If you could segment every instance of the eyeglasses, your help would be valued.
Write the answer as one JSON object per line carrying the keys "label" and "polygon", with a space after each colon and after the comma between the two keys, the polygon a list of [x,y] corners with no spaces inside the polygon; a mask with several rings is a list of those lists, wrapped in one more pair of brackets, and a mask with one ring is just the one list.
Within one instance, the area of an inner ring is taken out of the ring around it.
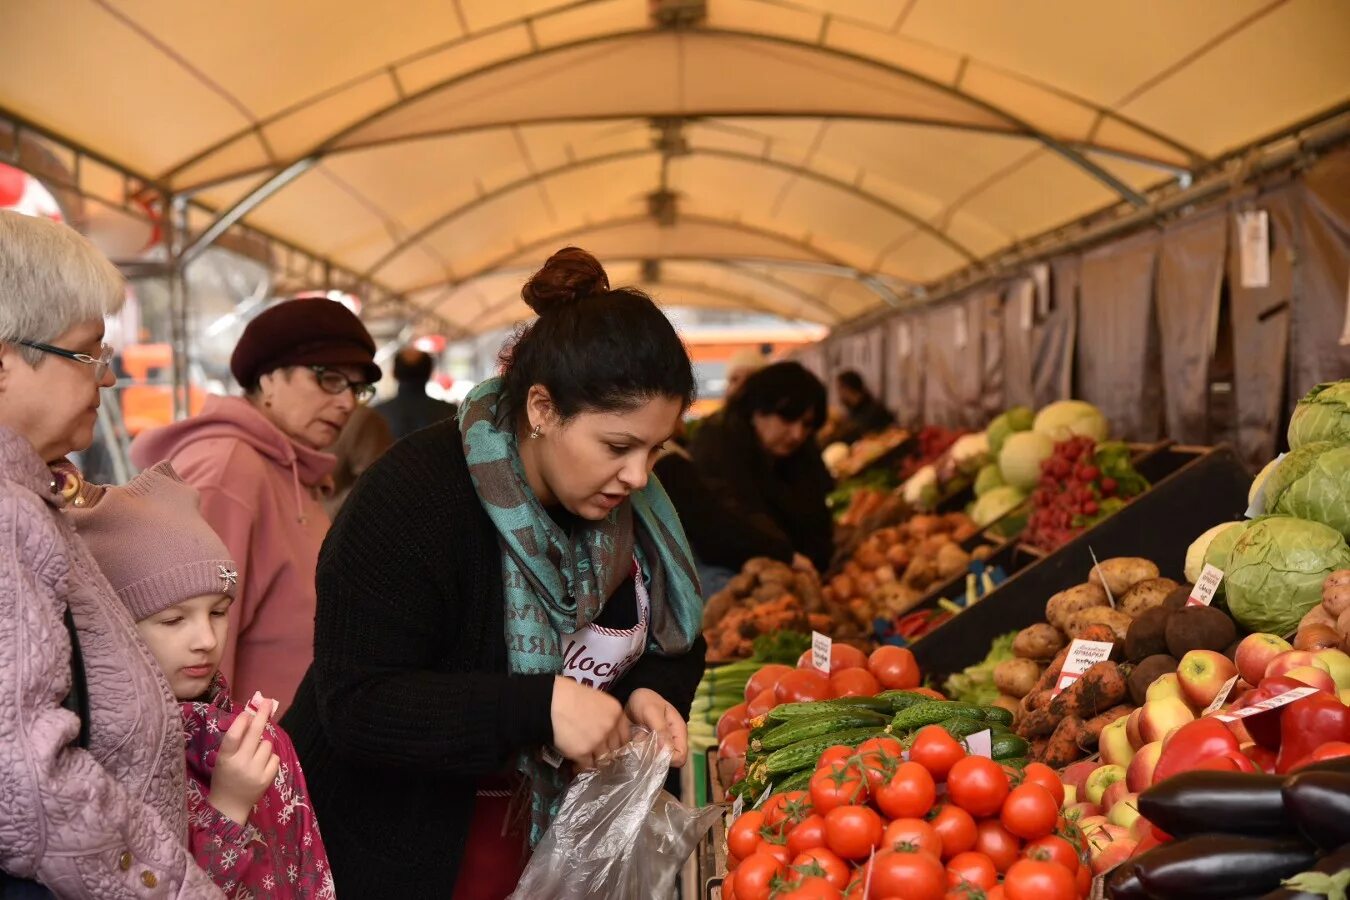
{"label": "eyeglasses", "polygon": [[94,366],[94,378],[96,382],[101,382],[111,365],[116,351],[111,345],[104,343],[100,345],[100,351],[97,357],[84,353],[80,353],[40,342],[21,340],[17,344],[42,352],[78,362],[82,364]]}
{"label": "eyeglasses", "polygon": [[375,386],[369,383],[353,381],[349,379],[339,371],[321,366],[309,366],[308,368],[313,372],[320,387],[326,392],[333,395],[338,395],[349,389],[352,393],[357,404],[365,405],[375,395]]}

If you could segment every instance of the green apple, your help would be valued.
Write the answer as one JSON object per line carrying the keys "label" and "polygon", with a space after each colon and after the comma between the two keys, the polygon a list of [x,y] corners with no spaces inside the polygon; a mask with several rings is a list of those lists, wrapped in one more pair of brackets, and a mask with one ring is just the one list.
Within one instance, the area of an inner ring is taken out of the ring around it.
{"label": "green apple", "polygon": [[1086,784],[1086,795],[1089,802],[1100,804],[1107,789],[1116,782],[1125,780],[1127,773],[1126,769],[1123,765],[1108,764],[1097,768],[1088,778]]}
{"label": "green apple", "polygon": [[1328,649],[1315,652],[1316,658],[1327,665],[1330,673],[1336,685],[1337,691],[1343,691],[1350,687],[1350,656],[1338,649]]}

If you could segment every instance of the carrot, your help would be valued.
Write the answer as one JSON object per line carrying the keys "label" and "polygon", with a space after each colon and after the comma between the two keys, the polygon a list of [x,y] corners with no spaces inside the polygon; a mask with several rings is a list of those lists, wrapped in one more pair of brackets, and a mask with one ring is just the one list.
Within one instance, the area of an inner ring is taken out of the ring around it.
{"label": "carrot", "polygon": [[1104,728],[1116,720],[1128,716],[1135,708],[1127,704],[1121,704],[1112,707],[1105,712],[1098,715],[1085,723],[1081,738],[1082,743],[1089,746],[1097,743]]}
{"label": "carrot", "polygon": [[1116,643],[1115,635],[1109,626],[1102,624],[1095,624],[1086,627],[1079,633],[1078,638],[1085,640]]}
{"label": "carrot", "polygon": [[1084,754],[1078,744],[1085,725],[1083,718],[1071,715],[1065,717],[1055,729],[1047,743],[1042,760],[1045,764],[1053,768],[1061,768],[1070,764]]}
{"label": "carrot", "polygon": [[1021,736],[1028,739],[1050,735],[1064,717],[1062,714],[1054,714],[1050,708],[1042,708],[1030,712],[1017,724],[1016,733]]}
{"label": "carrot", "polygon": [[1049,709],[1057,721],[1069,715],[1076,715],[1082,718],[1091,718],[1121,701],[1126,695],[1126,681],[1117,664],[1109,661],[1103,661],[1092,666],[1073,683],[1052,700]]}
{"label": "carrot", "polygon": [[1030,742],[1030,746],[1028,752],[1028,758],[1034,761],[1042,761],[1045,755],[1046,748],[1048,744],[1048,738],[1038,738]]}

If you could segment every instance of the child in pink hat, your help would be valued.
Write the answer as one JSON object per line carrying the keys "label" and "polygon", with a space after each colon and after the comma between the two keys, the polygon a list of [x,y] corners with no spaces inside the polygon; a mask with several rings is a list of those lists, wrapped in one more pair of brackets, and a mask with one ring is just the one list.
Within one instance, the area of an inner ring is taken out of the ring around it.
{"label": "child in pink hat", "polygon": [[68,513],[121,601],[126,604],[182,707],[186,748],[190,846],[197,862],[226,894],[266,898],[332,898],[335,892],[324,846],[308,800],[308,789],[290,738],[270,720],[277,703],[256,693],[242,708],[234,702],[218,668],[227,637],[228,611],[237,589],[237,569],[222,541],[199,514],[197,492],[179,478],[167,462],[144,471],[124,487],[90,487],[85,505]]}

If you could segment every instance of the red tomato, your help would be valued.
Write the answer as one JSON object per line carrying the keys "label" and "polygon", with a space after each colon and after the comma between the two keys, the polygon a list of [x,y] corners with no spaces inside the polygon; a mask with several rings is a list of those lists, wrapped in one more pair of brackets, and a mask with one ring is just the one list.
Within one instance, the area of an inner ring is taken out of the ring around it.
{"label": "red tomato", "polygon": [[787,848],[794,858],[810,850],[823,847],[826,845],[824,819],[822,815],[812,813],[793,826],[787,833]]}
{"label": "red tomato", "polygon": [[747,704],[747,712],[750,720],[753,721],[760,717],[766,715],[780,703],[774,688],[769,688],[755,695]]}
{"label": "red tomato", "polygon": [[747,704],[743,703],[734,706],[727,710],[719,719],[716,726],[716,736],[719,741],[731,732],[748,727],[747,714]]}
{"label": "red tomato", "polygon": [[737,900],[770,900],[774,879],[786,873],[786,867],[773,857],[762,853],[755,853],[741,863],[735,873],[734,893]]}
{"label": "red tomato", "polygon": [[910,848],[940,858],[943,850],[942,841],[933,827],[929,823],[917,818],[895,819],[887,826],[883,835],[883,844],[886,849],[891,850]]}
{"label": "red tomato", "polygon": [[849,865],[830,849],[823,847],[809,849],[793,858],[792,869],[808,875],[823,877],[830,884],[841,891],[847,887],[851,873]]}
{"label": "red tomato", "polygon": [[978,818],[997,814],[1010,792],[1008,776],[997,763],[984,757],[974,756],[959,760],[950,770],[947,779],[949,793],[952,801]]}
{"label": "red tomato", "polygon": [[998,872],[992,861],[985,855],[973,852],[966,852],[955,855],[947,864],[948,885],[955,887],[965,882],[985,890],[993,887],[998,881]]}
{"label": "red tomato", "polygon": [[792,791],[786,793],[774,795],[764,806],[766,825],[773,827],[783,824],[790,826],[795,825],[811,813],[809,797],[805,791]]}
{"label": "red tomato", "polygon": [[865,696],[872,696],[880,692],[881,688],[875,677],[864,668],[847,668],[830,674],[831,687],[836,697]]}
{"label": "red tomato", "polygon": [[727,835],[728,851],[737,858],[743,860],[753,855],[762,841],[760,830],[764,825],[764,813],[755,809],[744,813],[733,823]]}
{"label": "red tomato", "polygon": [[920,852],[900,850],[886,850],[877,854],[871,864],[870,897],[897,897],[906,900],[942,900],[948,887],[946,872],[936,856]]}
{"label": "red tomato", "polygon": [[830,767],[835,761],[845,761],[851,758],[855,754],[855,750],[851,747],[847,745],[836,745],[829,748],[822,754],[817,763],[817,770]]}
{"label": "red tomato", "polygon": [[805,877],[786,892],[775,895],[778,900],[840,900],[842,896],[841,891],[829,883],[826,879],[819,877]]}
{"label": "red tomato", "polygon": [[825,821],[827,846],[843,859],[860,860],[868,858],[881,843],[884,827],[880,816],[868,806],[849,805],[835,808],[826,814]]}
{"label": "red tomato", "polygon": [[829,677],[815,670],[792,670],[785,674],[777,681],[774,690],[779,702],[784,703],[806,702],[831,699],[833,695]]}
{"label": "red tomato", "polygon": [[959,854],[971,850],[976,845],[977,831],[976,823],[969,813],[957,806],[947,803],[937,808],[937,813],[930,819],[930,824],[941,840],[942,848],[941,856],[945,860],[949,860]]}
{"label": "red tomato", "polygon": [[1001,884],[985,892],[985,900],[1005,900],[1005,893],[1003,885]]}
{"label": "red tomato", "polygon": [[910,690],[918,687],[920,683],[920,672],[912,652],[907,649],[890,645],[883,645],[873,652],[867,662],[867,668],[884,688],[896,690]]}
{"label": "red tomato", "polygon": [[921,765],[929,771],[935,781],[946,781],[952,768],[966,757],[965,748],[940,726],[933,725],[925,727],[918,732],[910,749],[910,760]]}
{"label": "red tomato", "polygon": [[1054,769],[1042,763],[1031,763],[1024,768],[1022,775],[1023,783],[1039,784],[1051,793],[1055,800],[1057,807],[1062,807],[1064,802],[1064,786]]}
{"label": "red tomato", "polygon": [[1076,875],[1076,886],[1079,898],[1087,898],[1090,893],[1093,879],[1093,875],[1090,865],[1080,865]]}
{"label": "red tomato", "polygon": [[734,868],[729,870],[723,880],[721,890],[721,896],[722,900],[735,900],[734,888],[735,876]]}
{"label": "red tomato", "polygon": [[988,819],[977,824],[976,841],[973,849],[988,856],[994,863],[999,872],[1005,872],[1018,860],[1020,853],[1020,841],[1004,828],[997,819]]}
{"label": "red tomato", "polygon": [[790,863],[792,856],[785,844],[776,843],[769,840],[763,840],[756,850],[754,855],[769,855],[785,867]]}
{"label": "red tomato", "polygon": [[1038,784],[1022,784],[1010,792],[1003,803],[1000,817],[1002,823],[1012,834],[1027,840],[1034,840],[1050,834],[1055,828],[1059,812],[1059,808],[1050,792]]}
{"label": "red tomato", "polygon": [[825,815],[836,808],[846,805],[864,803],[867,798],[867,789],[865,783],[855,766],[841,762],[835,762],[827,769],[818,770],[811,778],[809,791],[813,807],[818,814]]}
{"label": "red tomato", "polygon": [[718,755],[720,759],[743,759],[747,753],[749,736],[749,729],[742,728],[729,734],[720,740]]}
{"label": "red tomato", "polygon": [[1075,876],[1063,867],[1053,863],[1025,859],[1017,862],[1008,869],[1004,882],[1004,889],[1007,900],[1075,900],[1078,894]]}
{"label": "red tomato", "polygon": [[884,814],[894,819],[905,818],[921,818],[929,814],[936,797],[936,784],[927,769],[915,762],[902,762],[889,780],[872,791],[875,803]]}
{"label": "red tomato", "polygon": [[886,737],[875,737],[864,742],[857,749],[859,764],[868,782],[870,790],[877,788],[890,779],[903,761],[904,748],[897,739]]}
{"label": "red tomato", "polygon": [[[832,644],[830,658],[830,674],[832,675],[841,671],[858,668],[867,669],[868,659],[867,655],[857,648],[845,643],[836,642]],[[813,661],[813,651],[808,649],[798,658],[797,667],[801,669],[815,669]]]}
{"label": "red tomato", "polygon": [[1024,852],[1026,858],[1047,862],[1052,862],[1063,866],[1071,872],[1077,872],[1080,867],[1080,858],[1077,850],[1069,841],[1059,835],[1051,834],[1040,838],[1027,845]]}
{"label": "red tomato", "polygon": [[939,691],[925,687],[917,687],[908,690],[914,693],[937,700],[949,700],[946,696]]}
{"label": "red tomato", "polygon": [[772,690],[780,677],[788,672],[792,671],[791,667],[780,664],[768,664],[757,671],[747,682],[745,690],[745,700],[748,702],[766,690]]}

